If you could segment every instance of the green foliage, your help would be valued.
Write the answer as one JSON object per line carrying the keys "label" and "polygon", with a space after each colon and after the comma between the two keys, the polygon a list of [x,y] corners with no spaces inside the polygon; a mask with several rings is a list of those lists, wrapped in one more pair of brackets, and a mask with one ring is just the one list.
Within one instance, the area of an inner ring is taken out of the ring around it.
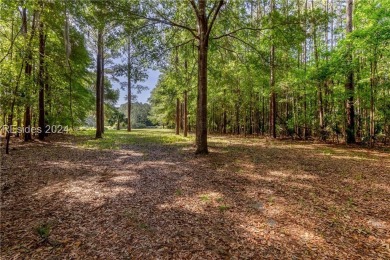
{"label": "green foliage", "polygon": [[[270,94],[274,92],[277,98],[277,128],[279,136],[304,137],[340,137],[345,134],[345,104],[347,97],[354,95],[356,135],[362,140],[370,135],[370,120],[374,125],[375,135],[388,137],[390,130],[390,83],[389,79],[390,33],[390,0],[363,0],[354,2],[353,23],[353,33],[345,34],[345,8],[341,0],[312,2],[275,0],[275,7],[271,13],[270,1],[257,1],[239,0],[225,2],[210,34],[208,50],[208,131],[213,132],[239,134],[266,134],[270,128]],[[113,109],[119,97],[119,90],[114,89],[112,82],[120,83],[124,90],[130,81],[130,100],[146,88],[138,83],[146,79],[147,67],[158,68],[162,74],[148,104],[133,103],[131,117],[133,129],[157,125],[171,128],[175,125],[176,99],[183,103],[183,92],[188,93],[188,121],[190,126],[196,126],[198,41],[191,32],[196,32],[196,14],[190,2],[165,0],[156,5],[155,1],[120,0],[116,1],[48,1],[26,0],[22,4],[16,1],[3,1],[0,5],[1,24],[0,35],[0,113],[3,119],[12,114],[14,123],[21,122],[27,107],[31,107],[33,124],[37,123],[39,83],[39,25],[43,24],[45,39],[44,75],[46,123],[79,126],[94,117],[96,78],[94,64],[97,30],[103,31],[104,37],[105,85],[105,115],[108,123],[112,125],[116,122],[124,123],[127,114],[126,105],[120,106],[119,112]],[[355,87],[354,91],[345,91],[346,76],[353,71]],[[214,10],[216,1],[207,1],[206,14]],[[275,51],[275,64],[271,71],[271,45]],[[26,9],[27,33],[24,29],[21,16]],[[25,72],[26,64],[32,65],[31,76]],[[274,71],[275,85],[271,87],[270,72]],[[319,126],[321,110],[323,114],[323,125]]]}
{"label": "green foliage", "polygon": [[[28,1],[21,7],[17,1],[7,1],[1,3],[0,15],[2,16],[1,27],[2,32],[0,38],[1,43],[0,54],[1,61],[0,66],[0,113],[5,114],[13,113],[14,123],[23,118],[23,113],[26,106],[31,106],[33,113],[33,122],[37,120],[38,102],[38,63],[39,55],[38,26],[41,22],[44,27],[45,41],[44,72],[46,124],[52,124],[71,125],[69,124],[81,125],[93,107],[94,101],[91,87],[91,74],[88,69],[92,61],[86,46],[86,39],[76,26],[70,26],[69,35],[71,50],[68,60],[65,49],[64,40],[65,2],[59,1],[46,2]],[[24,7],[26,9],[27,21],[27,33],[23,33],[21,14]],[[25,73],[26,61],[33,66],[31,78]],[[13,110],[12,107],[13,99],[15,100]],[[31,59],[28,57],[31,52]]]}
{"label": "green foliage", "polygon": [[[132,128],[137,129],[149,127],[156,125],[149,120],[149,115],[151,108],[149,104],[145,103],[136,102],[131,104],[131,124]],[[127,114],[127,104],[128,103],[124,104],[119,107],[119,111],[124,114]]]}
{"label": "green foliage", "polygon": [[[223,132],[223,118],[226,113],[226,129],[228,133],[268,133],[269,123],[270,67],[269,61],[271,44],[275,47],[275,89],[278,103],[277,112],[277,127],[279,135],[284,136],[303,137],[304,129],[307,136],[341,137],[345,132],[345,99],[352,94],[345,91],[346,75],[353,70],[355,79],[355,93],[356,135],[363,137],[369,134],[369,115],[371,94],[373,97],[376,130],[378,134],[389,132],[389,77],[389,48],[390,22],[389,1],[366,0],[356,3],[353,16],[354,29],[351,34],[345,36],[345,8],[339,1],[327,2],[328,6],[319,1],[314,1],[314,6],[309,5],[305,8],[305,2],[276,1],[276,8],[273,13],[269,13],[269,1],[233,1],[226,3],[213,30],[208,53],[208,127],[210,132]],[[151,108],[151,120],[158,124],[172,127],[175,122],[176,97],[182,100],[182,94],[185,89],[189,92],[189,124],[195,124],[197,90],[196,81],[197,50],[188,39],[187,31],[165,30],[166,37],[175,36],[171,41],[175,47],[171,51],[159,81],[150,98]],[[319,96],[321,94],[323,114],[323,130],[319,126]],[[184,21],[189,22],[192,17],[190,13],[191,7],[180,5],[182,12],[189,16]],[[372,94],[369,81],[374,77],[375,86]],[[348,61],[348,50],[352,50],[352,62]],[[370,65],[376,65],[374,75]]]}

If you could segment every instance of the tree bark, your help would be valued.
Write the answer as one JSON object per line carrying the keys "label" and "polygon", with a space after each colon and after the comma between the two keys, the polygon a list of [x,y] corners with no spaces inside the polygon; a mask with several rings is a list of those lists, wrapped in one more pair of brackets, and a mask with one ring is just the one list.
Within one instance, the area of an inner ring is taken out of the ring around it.
{"label": "tree bark", "polygon": [[[346,143],[356,143],[355,136],[355,123],[354,100],[354,75],[352,67],[351,69],[352,63],[352,53],[351,46],[349,46],[347,56],[348,63],[349,65],[347,77],[345,86],[345,90],[347,94],[346,109],[347,124],[346,125]],[[353,28],[353,0],[347,0],[347,14],[346,33],[347,35],[352,32]]]}
{"label": "tree bark", "polygon": [[[69,58],[71,53],[70,37],[69,30],[69,18],[67,9],[65,9],[65,19],[64,38],[65,42],[66,60],[68,65],[69,71],[69,107],[71,122],[71,126],[72,130],[74,129],[73,108],[73,102],[72,95],[73,97],[72,90],[72,76],[73,76],[71,63]],[[50,101],[48,98],[47,102],[50,106]],[[45,91],[48,91],[47,87]]]}
{"label": "tree bark", "polygon": [[207,137],[207,69],[208,47],[209,36],[208,35],[208,20],[206,14],[206,0],[199,0],[198,4],[199,8],[198,23],[199,40],[198,53],[198,86],[197,107],[196,130],[196,146],[197,144],[196,154],[208,154]]}
{"label": "tree bark", "polygon": [[184,91],[184,137],[187,137],[188,133],[188,100],[187,91]]}
{"label": "tree bark", "polygon": [[180,127],[181,131],[185,132],[184,131],[184,102],[181,102],[180,105]]}
{"label": "tree bark", "polygon": [[[306,140],[308,135],[307,134],[308,129],[307,124],[307,102],[306,85],[306,81],[302,84],[304,84],[304,93],[303,97],[304,101],[303,107],[304,111],[304,120],[303,135],[303,139]],[[305,26],[305,40],[303,46],[304,49],[303,52],[304,72],[305,78],[306,80],[307,68],[307,29]],[[305,2],[305,13],[307,13],[307,0]],[[305,24],[307,24],[306,18],[305,20]]]}
{"label": "tree bark", "polygon": [[179,135],[180,131],[180,102],[179,98],[177,98],[176,103],[176,110],[175,129],[176,131],[175,130],[176,135]]}
{"label": "tree bark", "polygon": [[101,104],[102,106],[101,99],[101,91],[102,67],[101,63],[102,61],[101,57],[102,55],[102,30],[100,29],[98,30],[97,53],[97,59],[96,57],[97,63],[97,68],[96,89],[96,138],[102,138],[102,121],[101,111],[102,113]]}
{"label": "tree bark", "polygon": [[[31,47],[32,41],[34,37],[35,32],[36,16],[36,12],[34,11],[32,23],[31,33],[28,44],[27,49],[27,57],[25,63],[25,74],[27,79],[29,80],[31,79],[32,71],[32,54]],[[25,107],[24,120],[24,141],[28,141],[32,139],[31,130],[31,108],[29,104],[28,103]],[[23,30],[26,38],[27,36],[27,12],[25,8],[24,8],[22,12],[23,17],[22,18]],[[26,96],[28,96],[28,93],[26,93]]]}
{"label": "tree bark", "polygon": [[128,42],[127,63],[127,78],[128,82],[127,91],[127,103],[128,101],[127,114],[128,118],[127,119],[127,131],[130,132],[131,132],[131,41],[129,38]]}
{"label": "tree bark", "polygon": [[375,56],[375,61],[373,62],[371,62],[371,68],[370,87],[370,139],[369,137],[370,142],[370,146],[373,147],[374,146],[375,136],[375,125],[374,99],[374,88],[376,84],[376,54]]}
{"label": "tree bark", "polygon": [[104,45],[103,38],[103,34],[102,32],[101,49],[101,82],[100,80],[101,88],[101,101],[100,99],[101,104],[100,109],[101,107],[101,114],[100,112],[101,118],[101,132],[104,133],[104,95],[105,87],[104,80],[105,82],[104,73]]}
{"label": "tree bark", "polygon": [[273,45],[271,48],[271,64],[270,83],[271,90],[270,101],[270,114],[269,112],[270,118],[269,117],[270,123],[270,135],[271,137],[276,138],[276,94],[274,89],[275,85],[274,66],[274,61],[273,63],[274,57],[274,53],[275,49]]}
{"label": "tree bark", "polygon": [[[15,101],[16,100],[15,96],[17,92],[18,87],[20,78],[22,71],[23,67],[23,63],[22,66],[20,70],[18,80],[16,85],[15,90],[12,96],[11,108],[11,112],[8,119],[8,124],[7,122],[8,128],[6,134],[6,154],[9,154],[9,146],[11,134],[10,129],[12,127],[14,111]],[[14,33],[14,28],[13,24],[14,24],[13,18],[12,17],[11,34],[11,39],[15,38],[14,37],[13,35]],[[10,54],[11,60],[11,64],[13,60],[13,47],[11,44]],[[6,115],[4,112],[3,117],[3,125],[7,124],[6,123]],[[3,126],[2,131],[4,134],[4,128]]]}
{"label": "tree bark", "polygon": [[225,134],[227,133],[227,114],[226,109],[224,109],[223,114],[223,126],[222,133]]}
{"label": "tree bark", "polygon": [[40,22],[39,35],[39,72],[38,76],[39,88],[39,125],[40,131],[38,135],[39,140],[44,140],[45,134],[45,101],[44,97],[45,93],[45,81],[44,77],[45,77],[44,73],[45,67],[45,42],[44,25],[42,21]]}
{"label": "tree bark", "polygon": [[[19,129],[20,128],[22,124],[22,120],[20,116],[20,110],[18,106],[16,113],[17,117],[17,129]],[[20,137],[20,132],[18,131],[17,130],[16,137]],[[11,113],[13,112],[11,109]]]}
{"label": "tree bark", "polygon": [[240,127],[241,129],[240,122],[240,114],[239,105],[237,101],[235,108],[236,112],[235,110],[236,116],[235,114],[236,119],[236,123],[235,132],[238,136],[240,133]]}
{"label": "tree bark", "polygon": [[[270,52],[270,92],[271,90],[270,99],[270,116],[269,120],[270,128],[269,126],[270,135],[272,138],[276,138],[276,103],[275,82],[275,67],[274,63],[275,59],[275,47],[273,42],[272,41]],[[270,4],[271,6],[271,16],[272,16],[274,8],[275,8],[275,1],[271,0]]]}
{"label": "tree bark", "polygon": [[[320,139],[324,141],[325,139],[325,135],[324,130],[325,132],[324,119],[323,96],[322,86],[322,82],[317,82],[317,102],[318,108],[317,106],[318,116],[318,132]],[[312,16],[313,35],[313,39],[315,64],[316,69],[318,70],[319,66],[319,57],[317,39],[317,29],[314,16],[313,18]],[[314,13],[314,1],[312,0],[311,3],[312,4],[311,8]]]}
{"label": "tree bark", "polygon": [[[8,122],[8,130],[6,134],[6,154],[9,154],[9,146],[11,133],[10,132],[12,125],[13,120],[15,103],[16,99],[16,94],[18,91],[18,90],[23,69],[23,63],[20,69],[18,77],[13,95],[12,94],[13,98],[11,104],[11,114],[9,115]],[[19,120],[18,122],[18,128],[20,125]],[[5,117],[5,113],[4,116]],[[4,119],[5,122],[5,118]]]}

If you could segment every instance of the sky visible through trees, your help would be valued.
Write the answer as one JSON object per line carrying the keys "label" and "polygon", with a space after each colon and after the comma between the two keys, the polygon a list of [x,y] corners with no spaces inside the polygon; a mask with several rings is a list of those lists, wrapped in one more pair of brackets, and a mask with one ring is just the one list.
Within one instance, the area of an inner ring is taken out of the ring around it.
{"label": "sky visible through trees", "polygon": [[[144,103],[148,102],[148,100],[150,96],[151,91],[156,87],[158,80],[160,74],[159,71],[153,70],[148,70],[148,78],[143,84],[148,87],[148,90],[143,91],[139,94],[137,96],[137,101]],[[125,90],[121,90],[119,99],[118,100],[117,104],[119,105],[124,104],[127,102],[126,97],[126,92]],[[114,84],[114,87],[119,88],[119,84]]]}

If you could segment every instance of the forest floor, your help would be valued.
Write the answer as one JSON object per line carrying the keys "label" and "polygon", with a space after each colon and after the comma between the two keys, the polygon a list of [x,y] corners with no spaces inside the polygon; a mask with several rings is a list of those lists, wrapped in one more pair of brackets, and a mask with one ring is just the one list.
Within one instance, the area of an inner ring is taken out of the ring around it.
{"label": "forest floor", "polygon": [[356,146],[334,145],[307,142],[214,136],[210,137],[210,154],[206,156],[194,156],[193,138],[176,137],[172,132],[161,130],[136,130],[131,133],[109,130],[103,140],[95,140],[91,131],[80,132],[76,135],[50,136],[45,142],[35,141],[26,144],[13,140],[11,155],[2,155],[1,178],[1,259],[155,259],[362,259],[390,259],[390,151],[383,149],[370,150]]}

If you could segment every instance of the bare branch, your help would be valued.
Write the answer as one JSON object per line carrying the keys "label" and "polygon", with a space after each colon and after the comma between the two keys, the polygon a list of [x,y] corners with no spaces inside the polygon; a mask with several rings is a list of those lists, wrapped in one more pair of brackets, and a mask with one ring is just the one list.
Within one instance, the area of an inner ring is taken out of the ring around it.
{"label": "bare branch", "polygon": [[158,15],[162,17],[162,19],[160,19],[156,17],[151,17],[143,16],[139,14],[135,13],[130,14],[139,18],[148,20],[167,25],[178,27],[186,30],[190,32],[195,38],[199,38],[199,36],[195,34],[196,30],[196,29],[180,24],[177,23],[165,17],[160,14]]}
{"label": "bare branch", "polygon": [[260,31],[271,29],[275,28],[273,27],[259,28],[243,27],[238,29],[237,29],[228,33],[218,36],[211,38],[214,39],[220,39],[227,36],[231,36],[238,32],[243,30]]}
{"label": "bare branch", "polygon": [[214,2],[214,4],[211,9],[208,15],[207,16],[207,21],[208,21],[213,12],[217,6],[218,5],[217,2]]}
{"label": "bare branch", "polygon": [[0,64],[3,62],[6,57],[10,54],[13,47],[15,41],[22,29],[21,28],[13,39],[11,39],[11,44],[7,52],[4,57],[0,60]]}
{"label": "bare branch", "polygon": [[198,20],[199,14],[199,10],[198,10],[194,1],[195,0],[188,0],[193,8],[196,14]]}
{"label": "bare branch", "polygon": [[175,22],[166,17],[156,10],[157,15],[158,15],[164,20],[159,20],[162,21],[166,21],[170,25],[185,29],[189,31],[191,33],[192,33],[195,38],[199,38],[198,37],[195,33],[197,30],[181,24]]}
{"label": "bare branch", "polygon": [[265,59],[264,59],[263,54],[265,53],[263,53],[256,48],[256,47],[249,43],[245,41],[240,38],[233,35],[227,35],[230,37],[239,41],[249,47],[256,53],[258,54],[261,59],[263,59],[263,61],[266,63],[270,63]]}
{"label": "bare branch", "polygon": [[185,45],[193,41],[194,41],[194,39],[190,39],[186,41],[172,47],[167,49],[167,51],[172,50],[172,49],[180,47]]}
{"label": "bare branch", "polygon": [[[217,7],[215,11],[212,19],[209,26],[208,25],[208,30],[206,34],[206,38],[207,37],[209,36],[216,19],[219,12],[221,8],[225,3],[224,0],[220,0]],[[211,14],[210,12],[209,16]]]}

